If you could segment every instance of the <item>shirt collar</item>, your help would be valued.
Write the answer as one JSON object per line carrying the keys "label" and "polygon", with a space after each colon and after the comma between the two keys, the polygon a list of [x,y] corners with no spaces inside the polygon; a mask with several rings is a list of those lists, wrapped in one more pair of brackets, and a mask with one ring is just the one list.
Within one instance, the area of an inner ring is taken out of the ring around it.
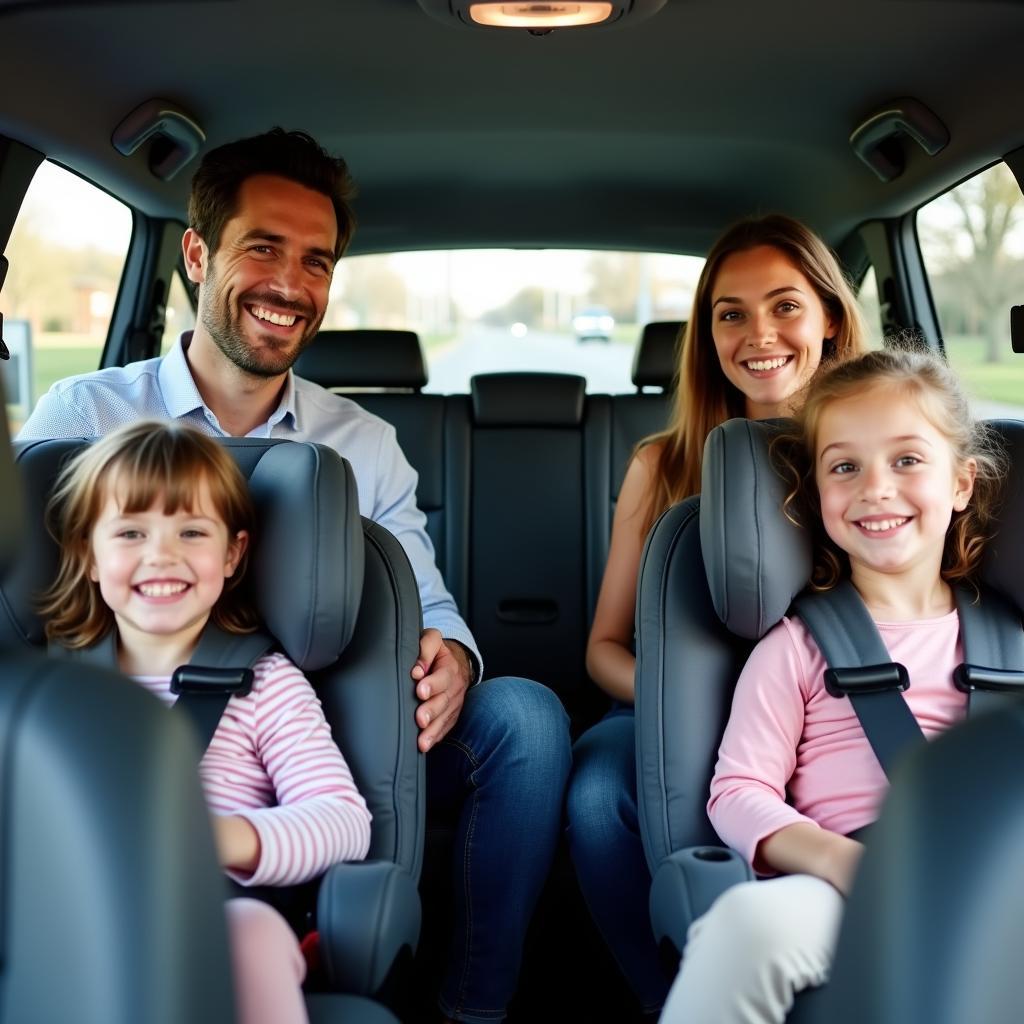
{"label": "shirt collar", "polygon": [[[206,405],[192,375],[185,354],[192,338],[192,331],[185,331],[162,359],[158,372],[159,385],[168,414],[171,418],[181,418],[196,410],[201,410],[215,420],[214,414]],[[292,428],[300,429],[296,407],[296,392],[293,373],[289,370],[279,404],[264,426],[272,428],[289,417]],[[252,432],[256,436],[260,428]]]}

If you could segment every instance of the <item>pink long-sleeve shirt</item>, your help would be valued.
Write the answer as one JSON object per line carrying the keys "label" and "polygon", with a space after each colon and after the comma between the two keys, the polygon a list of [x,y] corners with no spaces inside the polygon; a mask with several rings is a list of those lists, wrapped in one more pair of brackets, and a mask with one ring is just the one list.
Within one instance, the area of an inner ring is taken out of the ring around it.
{"label": "pink long-sleeve shirt", "polygon": [[[806,821],[841,834],[848,834],[874,821],[888,784],[848,698],[832,698],[824,688],[823,673],[828,665],[801,620],[784,618],[754,649],[738,680],[712,783],[707,814],[723,842],[741,852],[753,865],[758,844],[780,828]],[[952,671],[963,659],[956,611],[936,619],[876,624],[892,659],[907,668],[911,686],[903,695],[927,738],[936,735],[964,717],[968,698],[953,686]]]}
{"label": "pink long-sleeve shirt", "polygon": [[[254,684],[247,697],[231,696],[198,769],[208,806],[213,813],[241,815],[258,831],[261,847],[260,860],[253,874],[228,873],[243,885],[293,885],[317,876],[337,861],[364,859],[369,848],[371,815],[333,738],[319,702],[308,680],[296,666],[281,654],[270,654],[253,664]],[[170,707],[178,698],[170,692],[170,677],[135,677],[138,681]]]}

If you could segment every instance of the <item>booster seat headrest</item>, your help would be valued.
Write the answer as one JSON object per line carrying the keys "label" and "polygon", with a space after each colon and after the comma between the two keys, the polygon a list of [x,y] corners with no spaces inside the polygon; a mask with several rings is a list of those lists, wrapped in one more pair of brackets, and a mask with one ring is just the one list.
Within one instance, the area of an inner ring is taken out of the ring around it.
{"label": "booster seat headrest", "polygon": [[[361,598],[363,581],[363,538],[355,483],[350,466],[333,450],[313,443],[240,438],[222,440],[247,478],[256,510],[257,531],[249,561],[248,584],[261,618],[291,660],[304,670],[316,670],[334,662],[352,636]],[[58,439],[15,443],[15,463],[25,496],[19,510],[27,534],[18,557],[0,575],[0,637],[8,642],[44,646],[43,623],[36,611],[37,596],[55,580],[60,551],[45,528],[44,513],[55,479],[66,460],[90,442],[84,439]]]}
{"label": "booster seat headrest", "polygon": [[[715,428],[708,436],[703,456],[700,507],[700,537],[709,590],[716,613],[729,630],[748,639],[758,639],[785,615],[794,597],[808,584],[812,567],[810,536],[781,512],[788,486],[772,465],[768,446],[786,422],[733,419]],[[996,530],[988,543],[980,581],[998,590],[1024,610],[1024,544],[1019,525],[1024,522],[1024,482],[1013,467],[1024,465],[1024,421],[990,421],[1004,445],[1009,466]]]}

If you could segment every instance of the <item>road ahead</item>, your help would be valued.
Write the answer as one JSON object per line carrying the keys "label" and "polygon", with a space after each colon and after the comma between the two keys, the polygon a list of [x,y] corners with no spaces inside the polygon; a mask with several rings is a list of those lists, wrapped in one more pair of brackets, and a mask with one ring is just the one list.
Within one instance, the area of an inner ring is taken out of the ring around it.
{"label": "road ahead", "polygon": [[470,377],[477,373],[513,370],[543,371],[581,374],[588,379],[588,391],[609,393],[631,391],[632,346],[598,342],[578,343],[571,334],[531,331],[521,338],[513,337],[509,330],[475,326],[467,329],[454,340],[428,354],[429,367],[429,391],[440,393],[464,393],[469,391]]}

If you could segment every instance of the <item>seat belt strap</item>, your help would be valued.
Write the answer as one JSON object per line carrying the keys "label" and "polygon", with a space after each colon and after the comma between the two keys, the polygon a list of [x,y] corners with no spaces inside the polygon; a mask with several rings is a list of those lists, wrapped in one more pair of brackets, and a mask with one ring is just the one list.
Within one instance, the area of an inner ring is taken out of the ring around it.
{"label": "seat belt strap", "polygon": [[[204,754],[232,695],[244,696],[250,692],[253,679],[252,666],[263,656],[275,648],[277,642],[269,634],[259,631],[243,634],[228,633],[209,621],[200,636],[199,642],[189,662],[174,671],[171,682],[171,692],[180,695],[174,707],[190,717],[199,739],[200,749]],[[111,630],[92,647],[72,650],[51,643],[49,651],[65,658],[119,671],[115,630]]]}
{"label": "seat belt strap", "polygon": [[1013,604],[1000,593],[990,588],[982,588],[979,597],[966,586],[956,586],[954,594],[959,616],[964,663],[955,670],[954,679],[956,687],[968,694],[970,712],[974,714],[1003,708],[1019,702],[1024,693],[1024,630],[1019,612]]}
{"label": "seat belt strap", "polygon": [[807,627],[826,660],[825,687],[832,696],[849,698],[868,741],[886,775],[890,778],[896,762],[911,748],[925,741],[924,734],[901,693],[910,686],[905,667],[893,662],[867,609],[851,582],[844,580],[831,590],[797,595],[792,608]]}
{"label": "seat belt strap", "polygon": [[251,691],[253,679],[252,665],[276,646],[274,639],[265,633],[230,634],[208,621],[189,663],[176,669],[171,682],[171,692],[180,695],[175,706],[190,717],[197,731],[202,752],[208,747],[230,698],[235,695],[244,696]]}

